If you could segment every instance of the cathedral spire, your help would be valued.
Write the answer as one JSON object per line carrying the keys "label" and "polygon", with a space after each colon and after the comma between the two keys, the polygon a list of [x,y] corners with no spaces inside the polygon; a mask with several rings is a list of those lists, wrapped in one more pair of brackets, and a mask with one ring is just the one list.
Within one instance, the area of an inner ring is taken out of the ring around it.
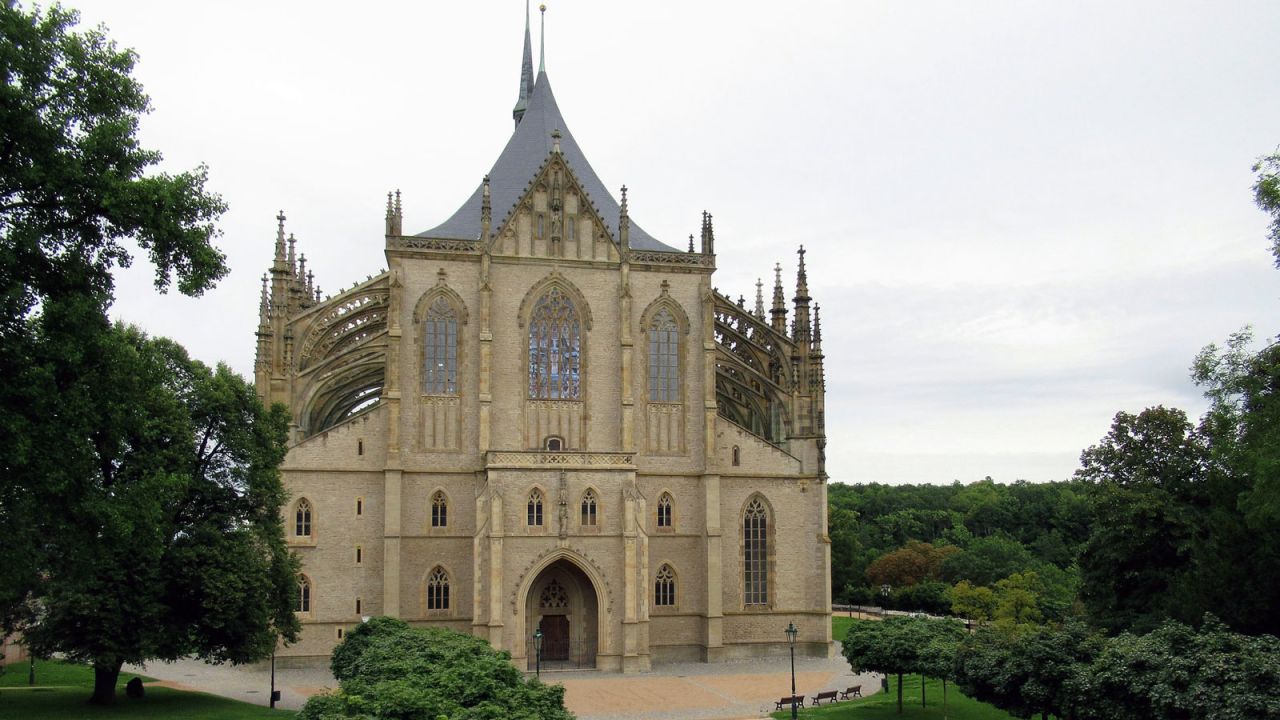
{"label": "cathedral spire", "polygon": [[529,99],[532,94],[535,78],[533,73],[530,26],[529,2],[526,0],[526,23],[518,100],[513,110],[513,118],[516,126],[519,125],[527,109]]}
{"label": "cathedral spire", "polygon": [[784,335],[786,334],[786,317],[787,311],[785,301],[785,296],[781,279],[781,267],[780,263],[775,263],[775,282],[771,312],[771,326],[777,332]]}
{"label": "cathedral spire", "polygon": [[798,250],[799,259],[798,263],[796,295],[793,300],[795,308],[794,322],[792,334],[794,340],[801,345],[802,353],[807,352],[811,331],[809,310],[811,299],[808,292],[807,281],[807,276],[804,259],[806,252],[802,244]]}
{"label": "cathedral spire", "polygon": [[286,217],[281,209],[276,217],[278,222],[277,237],[276,235],[274,260],[277,266],[282,270],[286,261],[285,238],[284,225]]}
{"label": "cathedral spire", "polygon": [[545,13],[547,8],[545,4],[540,4],[540,39],[539,62],[539,74],[545,72]]}

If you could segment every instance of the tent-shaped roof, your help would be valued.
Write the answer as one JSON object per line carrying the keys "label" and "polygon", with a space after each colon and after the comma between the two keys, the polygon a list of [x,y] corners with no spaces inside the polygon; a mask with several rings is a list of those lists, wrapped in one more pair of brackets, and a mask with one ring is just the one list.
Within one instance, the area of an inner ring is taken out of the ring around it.
{"label": "tent-shaped roof", "polygon": [[[513,134],[489,173],[492,210],[496,228],[504,223],[547,158],[553,147],[552,131],[558,130],[561,134],[560,144],[563,157],[576,176],[586,195],[614,238],[618,238],[619,204],[608,191],[587,160],[569,130],[559,110],[546,71],[540,71],[526,109]],[[423,237],[474,240],[480,237],[482,190],[481,184],[463,205],[444,223],[417,236]],[[632,249],[680,252],[655,239],[638,226],[633,219],[629,228],[629,242]]]}

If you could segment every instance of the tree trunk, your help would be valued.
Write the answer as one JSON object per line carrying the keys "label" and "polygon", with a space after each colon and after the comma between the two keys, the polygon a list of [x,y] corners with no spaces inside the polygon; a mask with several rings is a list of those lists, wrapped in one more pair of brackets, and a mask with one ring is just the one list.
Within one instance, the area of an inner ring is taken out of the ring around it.
{"label": "tree trunk", "polygon": [[118,658],[108,662],[94,664],[94,689],[93,694],[89,702],[98,705],[108,705],[113,704],[115,697],[115,690],[123,660]]}
{"label": "tree trunk", "polygon": [[897,696],[898,714],[902,714],[903,710],[903,688],[902,686],[903,674],[898,672],[897,677]]}
{"label": "tree trunk", "polygon": [[920,676],[921,680],[921,693],[922,707],[926,707],[926,681],[925,677],[922,673]]}
{"label": "tree trunk", "polygon": [[944,720],[946,720],[948,716],[947,693],[947,681],[945,677],[942,678],[943,700],[943,714]]}

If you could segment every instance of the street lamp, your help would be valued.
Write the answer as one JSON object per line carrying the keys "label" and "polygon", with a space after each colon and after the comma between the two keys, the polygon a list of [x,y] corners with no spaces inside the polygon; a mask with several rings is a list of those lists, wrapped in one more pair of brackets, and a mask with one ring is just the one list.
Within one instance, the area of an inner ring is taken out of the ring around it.
{"label": "street lamp", "polygon": [[533,637],[535,653],[535,667],[536,677],[540,678],[540,659],[542,644],[543,634],[540,628],[535,630]]}
{"label": "street lamp", "polygon": [[791,711],[793,720],[797,719],[798,713],[796,702],[796,692],[795,671],[794,652],[796,640],[799,632],[793,622],[789,622],[788,626],[785,631],[788,639],[790,648],[791,670]]}

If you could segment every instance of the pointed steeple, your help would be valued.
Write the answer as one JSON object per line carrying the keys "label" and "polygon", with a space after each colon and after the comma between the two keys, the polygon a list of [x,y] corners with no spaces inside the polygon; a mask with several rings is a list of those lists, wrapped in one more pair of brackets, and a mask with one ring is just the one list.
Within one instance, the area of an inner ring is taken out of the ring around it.
{"label": "pointed steeple", "polygon": [[529,100],[532,94],[535,81],[532,62],[529,4],[528,0],[526,0],[526,23],[518,100],[513,110],[513,118],[516,126],[519,125],[527,109]]}
{"label": "pointed steeple", "polygon": [[276,217],[278,224],[277,234],[275,244],[274,260],[276,265],[279,269],[284,269],[286,260],[285,237],[284,225],[286,217],[281,209]]}
{"label": "pointed steeple", "polygon": [[786,316],[787,312],[784,293],[781,278],[781,266],[779,262],[775,266],[775,282],[771,312],[771,327],[777,332],[784,335],[786,334]]}
{"label": "pointed steeple", "polygon": [[763,284],[762,279],[757,278],[756,289],[756,294],[754,314],[763,321],[765,314],[763,300]]}
{"label": "pointed steeple", "polygon": [[545,4],[540,4],[540,40],[539,63],[539,74],[545,73],[545,13],[547,8]]}
{"label": "pointed steeple", "polygon": [[807,276],[804,259],[806,252],[802,244],[798,250],[799,261],[798,262],[796,295],[793,300],[795,308],[793,331],[792,335],[796,342],[801,345],[802,352],[807,352],[811,332],[809,311],[811,299],[808,292],[807,281]]}

